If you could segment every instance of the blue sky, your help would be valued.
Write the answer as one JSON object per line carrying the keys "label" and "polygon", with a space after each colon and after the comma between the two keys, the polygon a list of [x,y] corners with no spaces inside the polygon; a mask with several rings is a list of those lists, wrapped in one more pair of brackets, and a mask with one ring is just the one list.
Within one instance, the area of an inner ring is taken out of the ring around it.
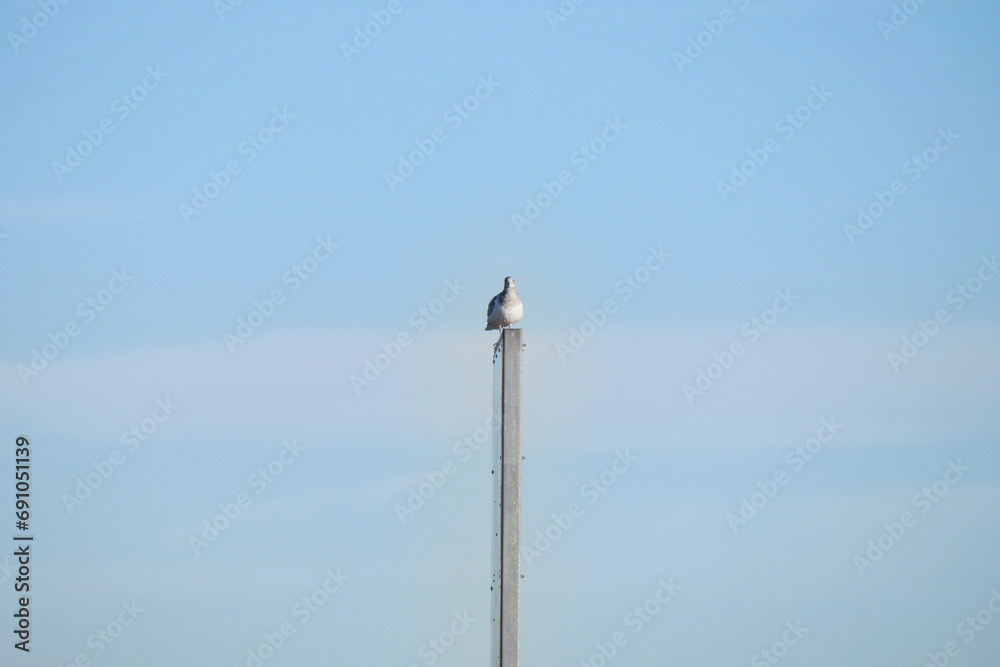
{"label": "blue sky", "polygon": [[[486,303],[513,274],[525,306],[523,538],[531,548],[546,530],[559,537],[522,561],[522,664],[600,664],[600,647],[623,633],[609,665],[760,663],[776,645],[782,665],[922,665],[954,641],[953,664],[987,667],[1000,655],[1000,621],[970,634],[964,619],[986,608],[998,586],[1000,300],[998,198],[1000,6],[972,0],[900,3],[893,31],[894,3],[785,1],[583,3],[558,22],[559,3],[295,3],[244,2],[224,12],[211,2],[50,4],[17,0],[0,10],[4,128],[0,166],[0,435],[5,443],[0,494],[12,506],[13,439],[24,434],[33,442],[33,649],[27,657],[5,644],[3,664],[68,665],[81,655],[95,665],[247,665],[269,635],[291,628],[266,665],[470,665],[489,660],[490,451],[470,447],[489,419],[493,333],[482,332]],[[411,516],[397,509],[449,463],[454,470]],[[240,512],[211,542],[191,544],[219,514]],[[353,381],[388,348],[395,356],[367,386]],[[386,24],[355,53],[342,47],[378,17]],[[13,614],[12,578],[0,568],[0,608]],[[112,644],[100,639],[125,611],[139,609]],[[551,527],[575,502],[581,512],[566,530]],[[679,589],[667,605],[654,604],[662,582]],[[820,434],[826,442],[806,460],[800,450]],[[876,561],[865,554],[880,540],[892,546]],[[859,207],[878,217],[858,233]],[[633,462],[622,474],[608,472],[618,456]],[[658,609],[636,628],[634,608]],[[325,602],[304,616],[302,596]]]}

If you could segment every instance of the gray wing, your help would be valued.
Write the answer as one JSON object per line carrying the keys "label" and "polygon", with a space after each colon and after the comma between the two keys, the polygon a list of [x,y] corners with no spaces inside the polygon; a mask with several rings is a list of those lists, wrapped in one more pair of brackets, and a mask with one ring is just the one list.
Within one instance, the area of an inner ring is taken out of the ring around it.
{"label": "gray wing", "polygon": [[497,307],[499,307],[500,301],[502,295],[498,294],[491,299],[488,305],[487,314],[487,318],[489,318]]}

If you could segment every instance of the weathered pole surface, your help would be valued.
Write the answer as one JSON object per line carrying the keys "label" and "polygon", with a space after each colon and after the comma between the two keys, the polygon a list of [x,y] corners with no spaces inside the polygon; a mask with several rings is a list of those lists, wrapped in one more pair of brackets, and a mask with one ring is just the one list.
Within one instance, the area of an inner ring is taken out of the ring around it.
{"label": "weathered pole surface", "polygon": [[500,348],[494,358],[493,412],[494,416],[493,439],[493,518],[491,632],[492,667],[519,667],[519,586],[521,478],[521,382],[522,330],[507,328],[501,334]]}

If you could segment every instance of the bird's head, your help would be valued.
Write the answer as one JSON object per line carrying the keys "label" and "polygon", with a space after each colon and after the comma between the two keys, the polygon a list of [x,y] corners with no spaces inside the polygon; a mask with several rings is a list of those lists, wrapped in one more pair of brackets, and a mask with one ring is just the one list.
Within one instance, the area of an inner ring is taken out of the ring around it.
{"label": "bird's head", "polygon": [[512,276],[507,276],[504,281],[504,289],[511,289],[515,288],[514,280]]}

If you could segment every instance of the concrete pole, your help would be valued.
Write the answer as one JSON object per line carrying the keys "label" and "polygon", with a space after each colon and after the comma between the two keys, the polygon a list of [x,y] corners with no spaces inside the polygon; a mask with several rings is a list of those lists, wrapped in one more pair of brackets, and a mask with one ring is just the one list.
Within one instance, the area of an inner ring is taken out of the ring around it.
{"label": "concrete pole", "polygon": [[493,411],[494,416],[493,439],[493,515],[491,633],[492,667],[519,667],[519,586],[521,478],[521,378],[522,330],[508,328],[502,331],[499,350],[494,360]]}

